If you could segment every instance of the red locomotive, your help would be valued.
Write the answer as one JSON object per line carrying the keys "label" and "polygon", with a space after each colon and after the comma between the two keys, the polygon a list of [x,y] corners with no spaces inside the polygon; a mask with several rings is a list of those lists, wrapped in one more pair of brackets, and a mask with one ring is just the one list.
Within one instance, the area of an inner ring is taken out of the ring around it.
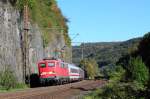
{"label": "red locomotive", "polygon": [[53,82],[53,83],[55,82],[57,84],[61,84],[65,82],[67,83],[68,82],[76,81],[84,79],[84,71],[80,68],[72,64],[66,63],[59,59],[54,59],[55,58],[51,59],[43,59],[42,61],[38,62],[38,66],[39,74],[40,82],[43,84]]}

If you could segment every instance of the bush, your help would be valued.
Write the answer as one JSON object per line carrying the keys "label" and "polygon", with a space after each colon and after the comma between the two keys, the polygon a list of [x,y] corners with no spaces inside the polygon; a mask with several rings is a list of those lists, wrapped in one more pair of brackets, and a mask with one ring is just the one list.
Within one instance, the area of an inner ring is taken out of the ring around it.
{"label": "bush", "polygon": [[5,90],[8,90],[12,88],[16,88],[14,87],[18,84],[17,83],[16,79],[12,71],[9,70],[11,69],[7,69],[4,71],[0,72],[0,87]]}
{"label": "bush", "polygon": [[110,83],[108,84],[104,87],[100,89],[98,89],[90,94],[84,97],[83,99],[142,99],[142,95],[141,97],[142,91],[141,92],[138,88],[138,84],[136,83]]}
{"label": "bush", "polygon": [[106,66],[102,69],[101,70],[102,75],[104,75],[104,78],[111,80],[113,80],[117,81],[118,79],[118,81],[122,78],[124,77],[125,70],[121,67],[123,66],[112,66],[114,67],[108,66]]}
{"label": "bush", "polygon": [[135,85],[134,84],[124,83],[118,83],[116,84],[112,85],[114,86],[108,86],[104,87],[103,92],[99,94],[99,96],[104,97],[106,97],[103,99],[109,99],[107,98],[114,99],[136,99],[138,94],[138,90],[135,89],[137,89]]}

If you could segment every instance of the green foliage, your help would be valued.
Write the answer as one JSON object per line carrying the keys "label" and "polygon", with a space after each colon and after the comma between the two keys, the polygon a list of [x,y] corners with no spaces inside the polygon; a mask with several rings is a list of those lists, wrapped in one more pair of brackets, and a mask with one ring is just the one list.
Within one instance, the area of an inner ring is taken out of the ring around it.
{"label": "green foliage", "polygon": [[97,62],[100,68],[101,67],[111,65],[115,65],[118,60],[123,56],[134,50],[136,50],[137,47],[141,39],[142,38],[134,38],[136,39],[127,40],[129,41],[119,42],[106,42],[92,43],[88,43],[82,44],[79,46],[74,46],[73,49],[73,62],[78,63],[79,63],[81,58],[82,50],[81,50],[84,45],[84,49],[83,48],[84,53],[84,57],[87,58],[94,58]]}
{"label": "green foliage", "polygon": [[114,71],[114,69],[110,66],[106,66],[101,69],[101,73],[103,74],[104,78],[108,79],[111,78],[109,77],[113,75],[111,75]]}
{"label": "green foliage", "polygon": [[127,74],[131,74],[126,76],[128,77],[126,78],[128,78],[134,81],[138,81],[137,82],[142,84],[143,85],[147,84],[149,77],[149,73],[148,69],[145,65],[140,57],[135,57],[137,58],[132,58],[130,59],[128,69]]}
{"label": "green foliage", "polygon": [[103,92],[98,95],[102,97],[102,99],[135,99],[133,96],[128,94],[129,91],[133,93],[133,91],[131,89],[127,88],[124,86],[122,86],[118,84],[114,84],[113,86],[108,86],[104,87]]}
{"label": "green foliage", "polygon": [[109,78],[110,80],[115,82],[119,81],[123,79],[125,75],[125,70],[120,66],[116,66],[114,70],[114,71],[111,72],[109,76]]}
{"label": "green foliage", "polygon": [[[138,46],[138,49],[135,51],[131,51],[133,52],[121,58],[118,63],[122,65],[126,70],[125,78],[124,81],[127,82],[131,82],[138,86],[136,88],[140,91],[142,91],[146,94],[142,96],[147,98],[150,97],[149,93],[150,87],[150,72],[149,74],[150,66],[150,56],[149,58],[150,54],[149,52],[150,50],[150,32],[148,33],[143,37]],[[146,88],[148,89],[145,89]]]}
{"label": "green foliage", "polygon": [[51,39],[50,40],[48,32],[44,32],[42,36],[43,40],[43,48],[47,47]]}
{"label": "green foliage", "polygon": [[[22,11],[23,11],[24,7],[24,5],[28,5],[30,9],[30,16],[32,20],[32,22],[38,24],[38,25],[41,29],[42,33],[43,31],[43,37],[42,35],[43,39],[44,47],[48,46],[48,43],[50,43],[52,39],[51,39],[55,33],[59,33],[64,36],[65,41],[66,45],[71,46],[71,40],[68,34],[68,27],[66,23],[67,21],[68,23],[68,19],[63,16],[60,9],[58,8],[56,0],[17,0],[16,4],[18,9]],[[53,30],[51,29],[48,31],[47,29],[49,28],[53,28],[53,27],[55,28],[56,26],[55,32],[54,31],[50,31]],[[64,29],[63,30],[63,33],[60,32],[60,28]]]}
{"label": "green foliage", "polygon": [[[127,93],[128,91],[125,91],[125,89],[127,90],[127,88],[123,85],[119,85],[121,84],[120,81],[124,75],[125,71],[124,70],[121,66],[117,66],[111,71],[113,72],[109,71],[108,71],[110,75],[110,78],[109,83],[106,84],[103,88],[95,90],[95,91],[88,95],[83,98],[85,99],[89,99],[87,98],[92,99],[128,99],[132,98],[128,96]],[[132,91],[129,89],[128,89],[128,90]],[[111,70],[110,67],[109,69]]]}
{"label": "green foliage", "polygon": [[16,78],[13,72],[8,68],[7,67],[5,71],[1,71],[0,74],[0,90],[5,90],[16,89],[20,89],[27,88],[27,86],[23,83],[18,83]]}
{"label": "green foliage", "polygon": [[29,87],[29,86],[23,83],[18,83],[15,85],[15,89],[24,89]]}
{"label": "green foliage", "polygon": [[132,82],[122,82],[122,78],[123,79],[125,75],[126,77],[125,73],[125,70],[121,67],[123,66],[115,66],[114,68],[110,68],[110,66],[108,69],[108,67],[103,70],[109,75],[109,83],[104,86],[103,88],[99,89],[98,89],[90,94],[84,97],[84,99],[142,99],[144,98],[143,94],[144,96],[144,90],[143,85],[135,80]]}
{"label": "green foliage", "polygon": [[79,67],[83,69],[84,69],[84,68],[86,61],[85,59],[84,59],[80,61]]}
{"label": "green foliage", "polygon": [[24,8],[24,5],[28,5],[30,7],[28,8],[33,8],[36,1],[37,0],[17,0],[16,5],[17,3],[17,7],[21,10],[25,9]]}
{"label": "green foliage", "polygon": [[9,68],[7,69],[3,72],[0,72],[0,87],[4,88],[4,89],[8,90],[15,87],[16,83],[17,85],[16,79],[12,71],[11,72]]}
{"label": "green foliage", "polygon": [[146,65],[146,67],[147,65],[150,71],[150,32],[146,33],[148,34],[145,34],[138,47],[138,53],[142,58]]}
{"label": "green foliage", "polygon": [[68,33],[67,31],[64,35],[66,45],[71,46],[71,39],[67,33]]}
{"label": "green foliage", "polygon": [[[138,47],[137,55],[140,55],[142,59],[146,65],[149,69],[150,72],[150,33],[149,31],[147,34],[145,34]],[[149,97],[150,98],[149,92],[150,94],[150,73],[149,74],[149,78],[148,87],[146,91],[147,93],[147,97]]]}
{"label": "green foliage", "polygon": [[63,35],[65,40],[66,45],[71,45],[71,41],[69,36],[68,33],[68,27],[66,23],[66,19],[62,14],[60,9],[58,8],[57,3],[55,0],[38,0],[34,3],[34,7],[30,10],[30,14],[32,19],[32,22],[38,24],[38,26],[42,29],[40,30],[44,33],[42,35],[44,43],[44,47],[47,47],[49,43],[53,40],[54,36],[60,34],[58,35]]}
{"label": "green foliage", "polygon": [[[129,51],[127,54],[120,58],[117,64],[121,65],[121,66],[117,66],[117,68],[115,69],[113,68],[107,68],[101,69],[105,74],[105,75],[109,76],[109,82],[104,88],[100,89],[97,91],[92,93],[85,98],[90,99],[150,99],[147,97],[150,97],[149,93],[150,87],[150,76],[149,72],[150,60],[150,52],[149,54],[150,48],[150,31],[149,33],[145,35],[139,45],[137,44],[138,46],[138,50],[136,45],[132,49],[132,47],[127,51]],[[120,67],[122,66],[124,69],[118,67]],[[120,73],[123,72],[125,73]],[[148,87],[147,85],[148,83]]]}
{"label": "green foliage", "polygon": [[116,83],[118,84],[114,83],[116,84],[108,84],[104,87],[101,89],[99,89],[87,96],[85,97],[88,97],[90,99],[141,99],[143,98],[139,96],[140,94],[137,89],[137,86],[133,84],[127,83]]}
{"label": "green foliage", "polygon": [[118,66],[114,69],[116,70],[111,73],[112,77],[110,77],[110,79],[108,83],[102,88],[96,90],[83,98],[84,99],[143,99],[143,95],[144,89],[140,87],[141,85],[139,83],[135,82],[123,82],[121,81],[124,76],[125,71],[124,70],[121,66]]}
{"label": "green foliage", "polygon": [[82,59],[79,66],[85,70],[87,75],[86,76],[90,79],[94,79],[94,77],[99,75],[100,73],[99,74],[100,69],[99,69],[98,65],[94,59],[84,59],[83,61]]}
{"label": "green foliage", "polygon": [[124,77],[125,70],[121,67],[123,66],[106,66],[100,69],[102,70],[100,71],[101,73],[104,77],[105,78],[109,80],[112,80],[117,81]]}

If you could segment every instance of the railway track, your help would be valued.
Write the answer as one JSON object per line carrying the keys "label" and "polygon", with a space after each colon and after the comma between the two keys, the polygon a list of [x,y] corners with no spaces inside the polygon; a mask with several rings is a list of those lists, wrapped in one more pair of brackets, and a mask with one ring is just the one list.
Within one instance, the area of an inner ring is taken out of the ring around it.
{"label": "railway track", "polygon": [[57,86],[53,86],[45,87],[35,88],[27,89],[22,91],[14,92],[4,93],[0,93],[0,99],[70,99],[83,93],[85,93],[98,87],[102,87],[106,82],[107,81],[97,80],[98,81],[90,80],[84,80],[84,81],[73,83]]}

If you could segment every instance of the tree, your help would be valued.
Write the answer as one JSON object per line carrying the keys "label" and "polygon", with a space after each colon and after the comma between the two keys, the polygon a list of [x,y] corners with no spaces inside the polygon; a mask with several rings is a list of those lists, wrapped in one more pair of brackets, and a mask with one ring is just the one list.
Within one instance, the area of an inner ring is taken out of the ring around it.
{"label": "tree", "polygon": [[[150,72],[150,32],[149,32],[146,34],[145,35],[141,41],[138,47],[138,53],[142,58],[146,65],[149,69]],[[150,99],[149,91],[150,93],[150,76],[149,74],[149,79],[147,93],[147,97],[149,97]]]}
{"label": "tree", "polygon": [[131,58],[129,61],[128,69],[131,75],[128,75],[128,78],[132,80],[132,81],[136,81],[141,84],[143,85],[147,84],[149,77],[149,72],[146,66],[140,57],[135,57],[137,58]]}
{"label": "tree", "polygon": [[80,61],[80,65],[79,66],[85,70],[86,76],[87,77],[91,79],[94,79],[95,76],[99,75],[100,70],[99,70],[97,62],[93,59],[85,59]]}
{"label": "tree", "polygon": [[85,63],[86,63],[86,59],[84,59],[80,61],[79,66],[80,68],[84,69]]}
{"label": "tree", "polygon": [[150,71],[150,32],[148,32],[143,38],[140,43],[138,47],[138,52],[142,58],[146,65],[146,67],[147,65]]}

